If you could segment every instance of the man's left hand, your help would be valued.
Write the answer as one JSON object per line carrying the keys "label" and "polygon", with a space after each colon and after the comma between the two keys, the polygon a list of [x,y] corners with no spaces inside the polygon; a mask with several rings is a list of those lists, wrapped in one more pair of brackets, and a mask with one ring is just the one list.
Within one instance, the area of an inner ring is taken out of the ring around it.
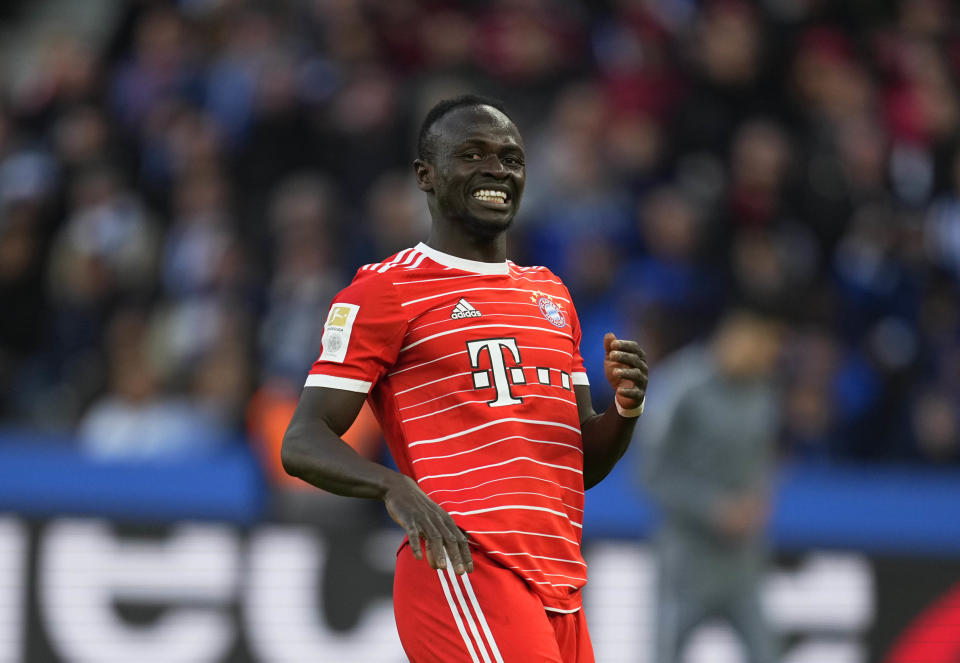
{"label": "man's left hand", "polygon": [[648,368],[644,352],[635,341],[619,339],[610,331],[604,337],[605,358],[604,367],[607,379],[615,391],[615,398],[622,409],[629,410],[639,407],[644,399],[648,378]]}

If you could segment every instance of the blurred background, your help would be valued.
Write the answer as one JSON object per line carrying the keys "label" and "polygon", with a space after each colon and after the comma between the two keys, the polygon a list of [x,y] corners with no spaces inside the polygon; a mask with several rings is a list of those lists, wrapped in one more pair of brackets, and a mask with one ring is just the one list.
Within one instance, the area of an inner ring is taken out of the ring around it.
{"label": "blurred background", "polygon": [[[555,0],[5,1],[0,14],[0,663],[402,661],[390,607],[392,560],[401,537],[377,503],[341,501],[282,475],[278,445],[318,346],[329,301],[359,267],[426,238],[430,220],[410,168],[418,124],[433,102],[471,91],[502,98],[526,141],[529,185],[508,248],[514,262],[547,265],[567,282],[579,312],[595,403],[608,403],[600,340],[607,330],[642,341],[653,368],[647,411],[634,446],[609,479],[588,494],[584,550],[592,571],[585,599],[599,662],[654,662],[657,562],[650,543],[660,512],[643,477],[653,439],[684,382],[676,359],[708,344],[716,324],[734,309],[758,312],[778,326],[776,368],[766,388],[778,412],[770,437],[769,500],[761,526],[775,555],[759,589],[765,611],[788,663],[957,663],[960,649],[960,11],[951,0],[612,0],[584,3]],[[684,650],[687,663],[742,663],[746,654],[727,625],[707,621]],[[365,412],[347,437],[371,459],[384,454],[377,426]]]}

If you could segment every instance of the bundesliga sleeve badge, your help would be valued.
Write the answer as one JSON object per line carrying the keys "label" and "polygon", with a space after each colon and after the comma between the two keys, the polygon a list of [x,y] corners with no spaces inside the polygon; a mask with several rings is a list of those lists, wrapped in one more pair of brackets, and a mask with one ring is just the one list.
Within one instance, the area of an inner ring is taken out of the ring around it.
{"label": "bundesliga sleeve badge", "polygon": [[547,295],[539,291],[536,291],[531,294],[531,301],[536,303],[542,315],[553,325],[561,328],[566,325],[566,318],[561,307]]}
{"label": "bundesliga sleeve badge", "polygon": [[332,305],[324,326],[324,330],[321,341],[322,351],[319,359],[339,363],[343,363],[347,353],[353,324],[359,310],[359,305],[341,303]]}

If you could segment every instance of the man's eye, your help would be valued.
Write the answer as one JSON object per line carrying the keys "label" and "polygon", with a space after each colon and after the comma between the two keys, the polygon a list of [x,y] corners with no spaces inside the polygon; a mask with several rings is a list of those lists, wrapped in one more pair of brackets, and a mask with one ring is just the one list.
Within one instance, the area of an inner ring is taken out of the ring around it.
{"label": "man's eye", "polygon": [[470,152],[462,154],[464,159],[471,160],[481,160],[481,155],[477,152]]}
{"label": "man's eye", "polygon": [[521,166],[524,164],[523,160],[518,157],[510,156],[503,159],[504,163],[513,166]]}

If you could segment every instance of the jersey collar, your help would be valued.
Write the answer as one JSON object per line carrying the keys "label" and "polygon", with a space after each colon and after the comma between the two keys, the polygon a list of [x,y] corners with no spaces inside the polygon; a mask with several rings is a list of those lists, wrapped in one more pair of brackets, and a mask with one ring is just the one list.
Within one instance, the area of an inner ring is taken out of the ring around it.
{"label": "jersey collar", "polygon": [[414,248],[434,261],[445,266],[464,271],[488,275],[509,275],[509,267],[507,262],[484,262],[465,259],[441,252],[421,242]]}

